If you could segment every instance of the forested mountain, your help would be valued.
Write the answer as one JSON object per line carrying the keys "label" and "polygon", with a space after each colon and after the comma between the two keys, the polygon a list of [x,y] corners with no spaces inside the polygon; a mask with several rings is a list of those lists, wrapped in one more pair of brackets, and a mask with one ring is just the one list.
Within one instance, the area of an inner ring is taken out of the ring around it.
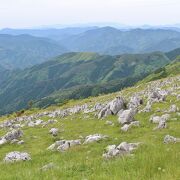
{"label": "forested mountain", "polygon": [[8,35],[3,34],[5,35],[0,34],[0,65],[7,69],[13,69],[17,68],[21,69],[30,66],[41,63],[48,60],[48,59],[63,53],[67,51],[67,49],[63,47],[54,41],[44,38],[35,37],[28,35],[20,35],[16,36]]}
{"label": "forested mountain", "polygon": [[[102,54],[117,55],[127,53],[142,53],[158,51],[166,52],[174,49],[180,47],[180,32],[175,31],[171,30],[159,29],[142,29],[120,30],[115,28],[109,27],[97,28],[99,27],[78,27],[74,28],[54,29],[5,29],[0,31],[0,65],[7,69],[21,69],[44,62],[58,55],[62,54],[66,52],[94,52]],[[5,33],[13,34],[11,35],[3,34]]]}
{"label": "forested mountain", "polygon": [[153,73],[146,77],[142,82],[142,83],[146,83],[147,82],[152,81],[163,78],[174,76],[180,74],[180,54],[175,60],[171,62],[167,65],[158,69]]}
{"label": "forested mountain", "polygon": [[[92,95],[97,95],[100,93],[116,91],[126,86],[131,85],[148,74],[170,62],[170,60],[164,53],[158,52],[153,53],[139,54],[127,54],[115,56],[105,55],[100,55],[96,53],[68,53],[57,57],[51,60],[24,70],[14,71],[3,78],[0,83],[0,105],[1,113],[6,113],[24,108],[27,108],[27,105],[30,100],[36,101],[51,95],[60,93],[63,98],[64,95],[63,101],[67,99],[86,97]],[[77,96],[73,93],[78,92]]]}
{"label": "forested mountain", "polygon": [[62,44],[67,48],[72,51],[89,51],[114,55],[118,54],[127,53],[139,53],[157,51],[169,51],[174,49],[180,47],[180,32],[175,31],[171,30],[155,29],[135,29],[124,31],[110,27],[102,27],[104,28],[93,29],[80,34],[65,38],[59,41]]}

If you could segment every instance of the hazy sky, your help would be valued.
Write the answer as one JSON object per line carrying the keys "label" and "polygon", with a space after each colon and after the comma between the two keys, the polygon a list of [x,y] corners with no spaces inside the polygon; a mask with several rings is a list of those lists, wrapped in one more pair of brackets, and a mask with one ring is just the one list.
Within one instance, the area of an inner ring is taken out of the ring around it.
{"label": "hazy sky", "polygon": [[116,22],[116,23],[132,25],[149,24],[155,25],[160,24],[169,24],[180,23],[180,0],[0,0],[0,28],[9,27],[26,27],[56,24],[72,24],[81,23],[104,22]]}

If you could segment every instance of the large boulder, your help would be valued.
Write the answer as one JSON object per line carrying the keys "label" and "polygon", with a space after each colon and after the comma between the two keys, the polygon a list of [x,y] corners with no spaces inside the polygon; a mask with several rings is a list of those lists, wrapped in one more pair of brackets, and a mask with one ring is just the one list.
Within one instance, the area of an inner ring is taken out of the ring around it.
{"label": "large boulder", "polygon": [[26,161],[31,160],[31,158],[29,154],[25,152],[21,152],[16,151],[12,152],[11,152],[7,154],[6,155],[4,159],[4,162],[9,162],[22,161]]}
{"label": "large boulder", "polygon": [[134,117],[136,113],[137,112],[133,109],[127,109],[129,110],[124,110],[123,112],[119,114],[118,122],[123,125],[126,124],[128,124],[132,122],[133,120],[134,122]]}
{"label": "large boulder", "polygon": [[116,115],[119,111],[125,108],[125,102],[123,98],[121,97],[116,97],[115,99],[110,102],[104,107],[101,109],[98,115],[98,119],[103,118],[107,116],[112,114]]}
{"label": "large boulder", "polygon": [[115,99],[108,103],[109,107],[109,108],[113,114],[117,114],[120,110],[125,108],[125,102],[123,98],[121,97],[116,97]]}

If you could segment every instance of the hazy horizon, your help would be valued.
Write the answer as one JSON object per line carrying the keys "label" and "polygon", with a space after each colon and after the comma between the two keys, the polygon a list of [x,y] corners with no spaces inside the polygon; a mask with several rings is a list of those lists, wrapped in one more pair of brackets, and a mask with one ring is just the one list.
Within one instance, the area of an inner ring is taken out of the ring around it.
{"label": "hazy horizon", "polygon": [[81,24],[90,24],[103,23],[107,24],[107,22],[130,26],[136,26],[149,25],[153,26],[162,25],[168,25],[179,24],[180,14],[180,1],[176,0],[113,0],[110,1],[106,0],[97,0],[99,1],[91,0],[68,0],[64,1],[52,0],[13,0],[15,1],[7,0],[0,0],[0,16],[2,17],[0,23],[0,29],[5,28],[23,28],[42,27],[60,25],[65,26],[69,26]]}

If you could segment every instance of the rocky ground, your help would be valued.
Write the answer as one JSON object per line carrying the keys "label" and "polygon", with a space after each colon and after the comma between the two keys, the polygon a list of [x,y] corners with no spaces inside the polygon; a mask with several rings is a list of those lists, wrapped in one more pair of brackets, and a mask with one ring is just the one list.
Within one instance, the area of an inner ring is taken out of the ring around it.
{"label": "rocky ground", "polygon": [[43,110],[32,109],[19,116],[15,114],[0,118],[0,157],[1,161],[0,166],[1,175],[2,179],[131,179],[180,179],[179,163],[180,159],[180,76],[177,76],[144,84],[140,84],[134,87],[123,90],[119,92],[102,96],[76,101],[72,101],[62,107],[53,107]]}

